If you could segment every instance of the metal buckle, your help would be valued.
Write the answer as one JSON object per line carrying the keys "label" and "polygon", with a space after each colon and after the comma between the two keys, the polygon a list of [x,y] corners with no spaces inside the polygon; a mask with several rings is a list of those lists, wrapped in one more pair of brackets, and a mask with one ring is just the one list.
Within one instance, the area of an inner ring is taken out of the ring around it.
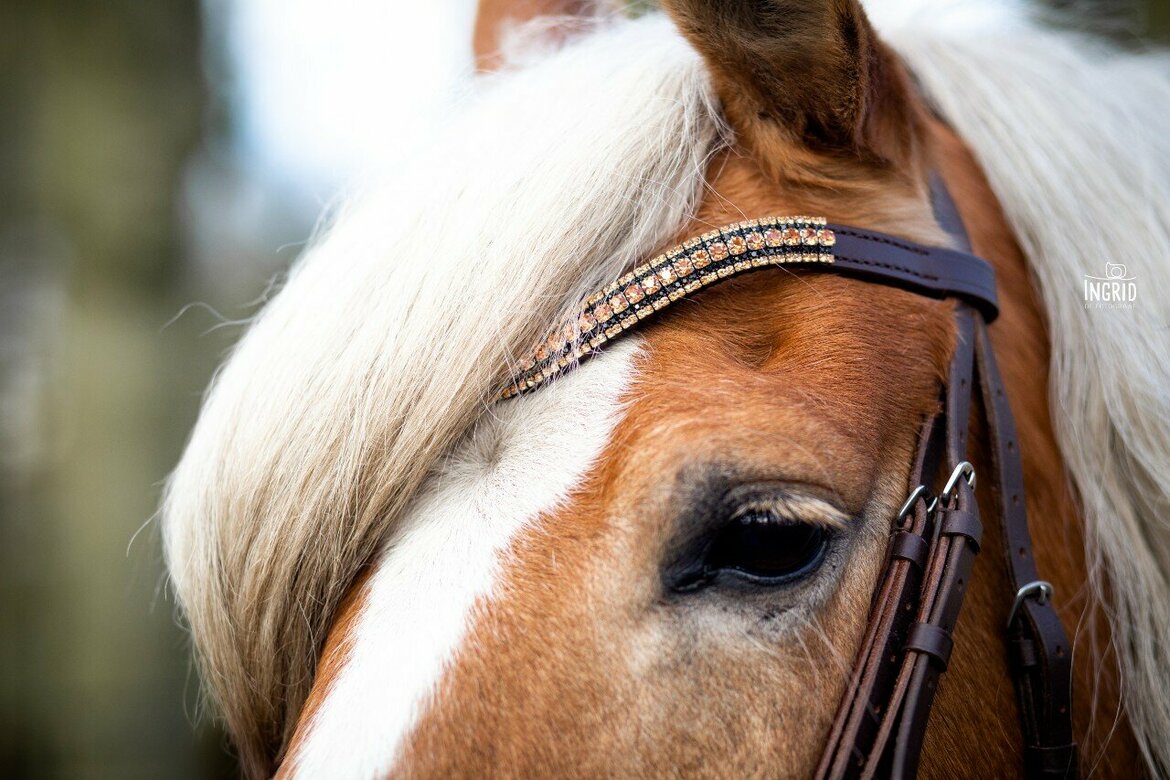
{"label": "metal buckle", "polygon": [[1012,625],[1020,607],[1026,598],[1039,594],[1038,603],[1043,605],[1054,595],[1054,589],[1051,583],[1047,581],[1037,580],[1028,583],[1021,587],[1018,591],[1008,617],[1007,623],[1008,629]]}
{"label": "metal buckle", "polygon": [[933,513],[941,503],[949,503],[953,497],[953,492],[958,483],[959,479],[965,477],[969,486],[975,487],[975,470],[971,463],[963,461],[956,466],[949,478],[942,493],[938,496],[933,496],[927,486],[920,484],[911,491],[898,512],[895,523],[901,524],[910,513],[918,500],[924,500],[928,514]]}
{"label": "metal buckle", "polygon": [[976,475],[974,467],[970,462],[962,461],[955,467],[947,481],[943,490],[938,499],[940,501],[945,504],[949,504],[954,496],[954,491],[960,478],[965,477],[969,486],[974,490],[976,479]]}
{"label": "metal buckle", "polygon": [[928,514],[933,512],[938,501],[937,497],[933,497],[929,489],[924,485],[920,484],[912,490],[899,511],[895,523],[900,524],[908,517],[917,501],[921,499],[926,503],[926,509]]}

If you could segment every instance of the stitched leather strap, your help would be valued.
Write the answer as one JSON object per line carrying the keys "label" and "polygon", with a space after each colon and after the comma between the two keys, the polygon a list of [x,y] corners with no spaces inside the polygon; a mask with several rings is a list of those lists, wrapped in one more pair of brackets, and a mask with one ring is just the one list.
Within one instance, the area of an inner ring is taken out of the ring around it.
{"label": "stitched leather strap", "polygon": [[[1025,767],[1029,778],[1077,777],[1077,748],[1072,735],[1072,671],[1071,652],[1064,628],[1049,598],[1030,597],[1012,611],[1007,640],[1013,663],[1013,681],[1016,688],[1025,747]],[[999,521],[1013,594],[1040,581],[1032,550],[1032,542],[1025,509],[1023,474],[1013,416],[1003,386],[986,326],[991,320],[976,323],[975,350],[980,392],[989,435],[993,476],[991,487]],[[962,249],[971,252],[969,237],[947,188],[936,173],[931,180],[932,203],[937,219]]]}
{"label": "stitched leather strap", "polygon": [[[1071,653],[1066,633],[1050,599],[1030,597],[1012,609],[1008,640],[1025,744],[1025,767],[1029,778],[1077,777],[1077,748],[1072,735]],[[991,486],[1013,593],[1040,582],[1032,550],[1032,542],[1026,515],[1022,466],[1013,418],[986,327],[990,319],[976,323],[975,350],[980,392],[989,435],[993,476]],[[971,252],[969,237],[944,181],[935,173],[931,179],[932,205],[937,219],[962,249]]]}
{"label": "stitched leather strap", "polygon": [[[939,532],[934,541],[917,617],[918,625],[930,627],[917,629],[917,637],[931,636],[935,648],[949,643],[960,612],[978,545],[965,533],[955,533],[956,527],[977,537],[981,535],[973,490],[960,466],[966,458],[974,357],[974,329],[978,314],[966,304],[956,303],[957,341],[949,372],[946,394],[946,445],[945,468],[935,479],[947,481],[940,488],[938,515]],[[882,728],[879,743],[883,753],[874,753],[863,776],[914,777],[939,676],[946,670],[946,659],[940,664],[930,649],[907,644],[896,692],[896,708],[892,707]]]}
{"label": "stitched leather strap", "polygon": [[794,273],[830,271],[938,298],[957,297],[976,307],[988,322],[998,316],[994,270],[986,261],[968,252],[919,244],[905,239],[865,229],[825,224],[822,220],[805,217],[778,217],[733,224],[696,237],[641,265],[585,300],[570,321],[558,328],[520,365],[520,370],[499,393],[501,400],[540,388],[601,349],[606,344],[635,328],[675,302],[732,276],[778,266]]}
{"label": "stitched leather strap", "polygon": [[835,271],[905,288],[917,293],[940,298],[957,296],[976,306],[987,322],[992,322],[999,315],[994,270],[986,261],[970,253],[941,247],[930,247],[876,232],[852,227],[829,224],[837,239],[833,250]]}
{"label": "stitched leather strap", "polygon": [[[1077,777],[1077,752],[1072,729],[1072,655],[1067,636],[1050,597],[1033,595],[1022,600],[1008,628],[1009,647],[1013,649],[1013,679],[1016,687],[1025,746],[1025,762],[1029,777],[1039,778]],[[1026,515],[1022,467],[1014,422],[985,325],[980,324],[976,336],[976,352],[990,441],[995,444],[991,451],[994,475],[991,487],[1001,524],[1006,559],[1014,596],[1025,586],[1040,581]]]}
{"label": "stitched leather strap", "polygon": [[939,531],[940,535],[961,536],[966,538],[966,543],[971,545],[977,553],[980,547],[982,535],[982,526],[978,511],[954,509],[943,510],[943,516]]}

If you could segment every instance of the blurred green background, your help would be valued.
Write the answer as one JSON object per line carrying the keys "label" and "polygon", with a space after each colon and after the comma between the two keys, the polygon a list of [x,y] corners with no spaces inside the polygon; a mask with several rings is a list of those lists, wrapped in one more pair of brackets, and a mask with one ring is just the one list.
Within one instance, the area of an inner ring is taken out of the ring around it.
{"label": "blurred green background", "polygon": [[[249,102],[267,99],[265,83],[242,89],[235,27],[277,17],[238,13],[249,0],[55,0],[47,2],[5,1],[0,10],[0,777],[202,777],[235,775],[223,736],[199,714],[187,645],[164,584],[155,512],[161,481],[176,461],[211,372],[270,283],[297,253],[330,189],[341,179],[282,170],[279,159],[297,159],[295,142],[275,163],[251,164],[272,146],[283,146],[298,120],[280,119],[268,134],[250,129]],[[465,43],[458,24],[410,16],[423,3],[386,0],[386,28],[377,32],[387,47],[406,32],[452,55],[442,79],[419,86],[417,72],[381,73],[385,85],[436,91],[464,69]],[[1098,5],[1123,21],[1116,34],[1127,44],[1170,36],[1170,0]],[[456,17],[470,19],[471,0],[451,0]],[[272,15],[309,1],[276,4],[259,2]],[[357,101],[386,100],[364,91]]]}

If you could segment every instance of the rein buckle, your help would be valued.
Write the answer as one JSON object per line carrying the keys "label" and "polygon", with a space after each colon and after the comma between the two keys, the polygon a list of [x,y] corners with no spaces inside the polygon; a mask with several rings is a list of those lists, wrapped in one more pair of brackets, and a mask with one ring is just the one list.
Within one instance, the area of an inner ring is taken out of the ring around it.
{"label": "rein buckle", "polygon": [[1040,605],[1045,605],[1055,592],[1051,582],[1040,580],[1035,580],[1024,585],[1018,590],[1007,620],[1007,626],[1009,630],[1024,600],[1030,597],[1036,597]]}

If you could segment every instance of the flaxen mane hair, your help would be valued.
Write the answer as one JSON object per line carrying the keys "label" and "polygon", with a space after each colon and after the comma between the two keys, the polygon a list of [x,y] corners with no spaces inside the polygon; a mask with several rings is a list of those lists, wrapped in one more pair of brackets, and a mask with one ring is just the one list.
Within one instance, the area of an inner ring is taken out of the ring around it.
{"label": "flaxen mane hair", "polygon": [[249,775],[267,773],[285,744],[311,685],[315,660],[344,589],[391,530],[435,463],[488,410],[490,400],[511,372],[512,356],[526,354],[548,326],[588,293],[667,241],[691,216],[701,194],[706,161],[723,138],[701,62],[665,19],[610,22],[581,41],[528,68],[494,79],[427,155],[386,190],[358,199],[296,266],[284,288],[262,312],[213,382],[192,438],[166,492],[163,516],[167,560],[210,697],[227,724]]}
{"label": "flaxen mane hair", "polygon": [[[654,17],[610,25],[538,64],[500,78],[456,123],[449,136],[389,190],[359,200],[302,260],[215,379],[187,450],[168,487],[163,510],[166,555],[208,688],[252,775],[270,770],[311,684],[315,658],[343,590],[395,524],[437,460],[483,415],[513,356],[522,352],[583,295],[666,240],[685,222],[701,194],[704,162],[721,143],[719,123],[698,58],[664,20]],[[1116,52],[1074,35],[1042,30],[1006,3],[966,5],[967,16],[941,16],[936,0],[871,3],[870,14],[915,72],[927,94],[978,156],[1027,254],[1045,305],[1053,351],[1052,408],[1070,476],[1084,509],[1087,550],[1100,600],[1108,606],[1126,680],[1126,709],[1155,774],[1170,767],[1170,432],[1170,84],[1164,60]],[[1133,310],[1086,310],[1081,292],[1084,274],[1101,275],[1106,260],[1124,263],[1140,288]],[[971,26],[977,15],[995,23]]]}

